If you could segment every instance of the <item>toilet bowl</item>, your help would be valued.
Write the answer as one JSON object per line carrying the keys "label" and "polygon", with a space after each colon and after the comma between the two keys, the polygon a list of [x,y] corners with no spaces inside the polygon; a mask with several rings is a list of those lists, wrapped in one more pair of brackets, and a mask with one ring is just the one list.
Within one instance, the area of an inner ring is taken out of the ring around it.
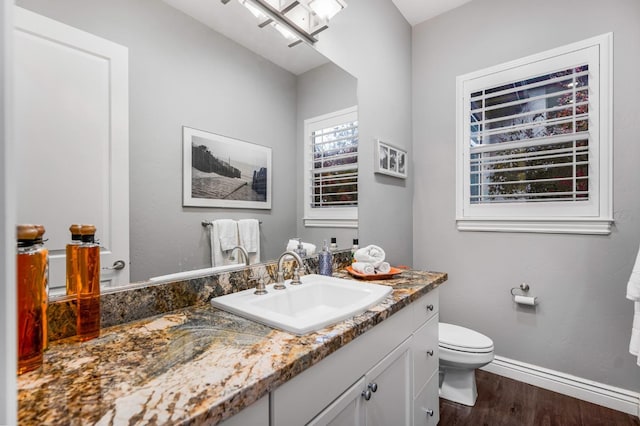
{"label": "toilet bowl", "polygon": [[475,370],[491,362],[494,357],[494,350],[493,341],[486,336],[473,330],[459,326],[446,323],[439,323],[439,347],[440,379],[440,397],[455,402],[469,406],[474,406],[477,396]]}

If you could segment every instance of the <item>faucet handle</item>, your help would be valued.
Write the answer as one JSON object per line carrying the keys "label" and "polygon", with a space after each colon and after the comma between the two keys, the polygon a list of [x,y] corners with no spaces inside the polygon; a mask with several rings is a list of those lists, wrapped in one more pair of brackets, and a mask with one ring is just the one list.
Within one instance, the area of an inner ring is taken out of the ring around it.
{"label": "faucet handle", "polygon": [[300,268],[299,267],[295,267],[293,271],[293,276],[292,280],[290,284],[293,285],[297,285],[301,284],[299,272],[300,272]]}

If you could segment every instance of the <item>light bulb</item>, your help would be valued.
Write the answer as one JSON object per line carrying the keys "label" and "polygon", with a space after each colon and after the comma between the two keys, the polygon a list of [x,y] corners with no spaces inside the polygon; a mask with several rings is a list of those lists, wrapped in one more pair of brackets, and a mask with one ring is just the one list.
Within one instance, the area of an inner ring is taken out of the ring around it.
{"label": "light bulb", "polygon": [[327,20],[330,19],[343,9],[342,5],[334,0],[314,0],[309,3],[309,7],[320,17]]}

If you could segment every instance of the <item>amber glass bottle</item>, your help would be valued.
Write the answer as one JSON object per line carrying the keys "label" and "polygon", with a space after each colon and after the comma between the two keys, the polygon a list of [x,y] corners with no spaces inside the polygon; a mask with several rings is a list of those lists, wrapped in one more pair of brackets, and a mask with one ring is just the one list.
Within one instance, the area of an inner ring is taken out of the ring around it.
{"label": "amber glass bottle", "polygon": [[79,276],[77,294],[78,311],[77,320],[77,340],[85,341],[99,336],[100,328],[100,247],[95,241],[95,234],[96,228],[92,225],[82,225],[80,232],[82,240],[82,244],[78,247],[78,258]]}
{"label": "amber glass bottle", "polygon": [[82,237],[80,233],[81,229],[81,225],[77,224],[72,224],[69,229],[71,233],[71,242],[66,247],[66,295],[77,295],[78,282],[80,277],[79,273],[78,254],[78,250],[82,242]]}
{"label": "amber glass bottle", "polygon": [[18,320],[17,324],[18,342],[18,375],[36,369],[42,364],[43,356],[43,300],[47,259],[44,251],[38,248],[36,242],[38,231],[33,225],[18,225],[17,230],[18,247],[17,252],[17,312]]}
{"label": "amber glass bottle", "polygon": [[48,308],[49,286],[49,254],[48,250],[44,245],[44,237],[45,229],[43,225],[38,224],[33,226],[37,229],[36,247],[44,252],[46,262],[45,266],[44,283],[42,301],[42,315],[43,337],[43,350],[48,349],[48,319],[47,314]]}

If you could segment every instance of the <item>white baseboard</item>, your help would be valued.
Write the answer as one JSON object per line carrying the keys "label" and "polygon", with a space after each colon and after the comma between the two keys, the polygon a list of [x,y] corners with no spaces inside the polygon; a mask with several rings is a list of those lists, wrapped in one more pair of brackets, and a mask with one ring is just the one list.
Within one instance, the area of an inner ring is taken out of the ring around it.
{"label": "white baseboard", "polygon": [[571,375],[537,366],[499,356],[496,356],[493,362],[480,369],[499,375],[582,400],[640,417],[640,393],[635,392],[611,386]]}

